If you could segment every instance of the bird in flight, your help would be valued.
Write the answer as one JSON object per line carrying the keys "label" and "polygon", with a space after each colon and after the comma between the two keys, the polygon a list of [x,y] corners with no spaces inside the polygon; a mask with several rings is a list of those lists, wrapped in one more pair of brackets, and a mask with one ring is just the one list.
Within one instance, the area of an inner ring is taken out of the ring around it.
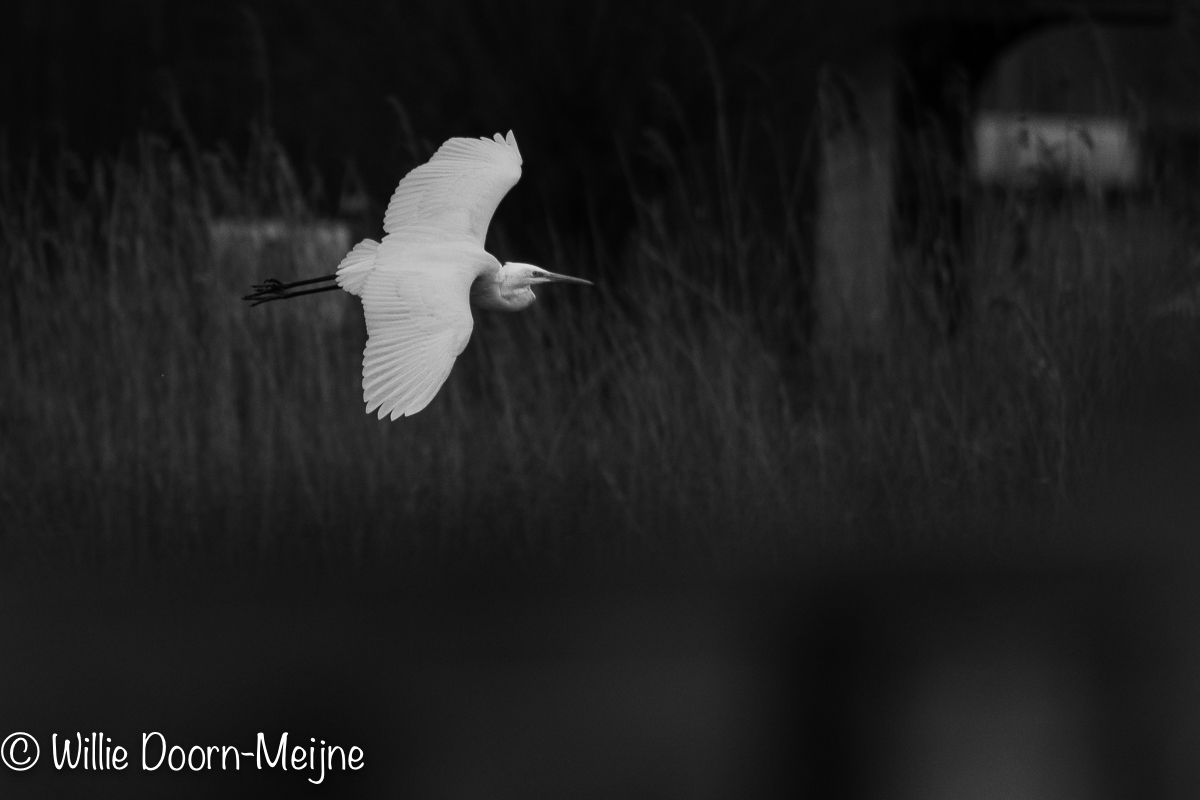
{"label": "bird in flight", "polygon": [[[377,412],[380,419],[416,414],[427,406],[446,380],[455,361],[467,345],[474,323],[469,303],[488,310],[519,311],[534,303],[533,285],[552,282],[592,285],[590,281],[553,273],[530,264],[511,262],[503,264],[483,249],[487,228],[499,203],[521,176],[522,158],[511,130],[506,138],[496,134],[493,139],[450,138],[427,162],[413,169],[400,182],[386,209],[383,241],[362,240],[343,258],[335,274],[286,284],[272,278],[254,286],[255,292],[243,298],[255,305],[339,288],[362,298],[368,337],[363,358],[363,390],[367,413]],[[331,282],[335,285],[294,290]]]}

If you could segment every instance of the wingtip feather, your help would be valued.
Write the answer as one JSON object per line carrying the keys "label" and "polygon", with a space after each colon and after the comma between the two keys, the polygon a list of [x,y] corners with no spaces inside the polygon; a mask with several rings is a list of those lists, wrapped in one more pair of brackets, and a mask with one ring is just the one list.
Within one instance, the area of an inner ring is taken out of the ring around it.
{"label": "wingtip feather", "polygon": [[506,138],[506,144],[512,149],[516,156],[518,163],[523,164],[523,160],[521,156],[519,148],[512,130],[509,130]]}

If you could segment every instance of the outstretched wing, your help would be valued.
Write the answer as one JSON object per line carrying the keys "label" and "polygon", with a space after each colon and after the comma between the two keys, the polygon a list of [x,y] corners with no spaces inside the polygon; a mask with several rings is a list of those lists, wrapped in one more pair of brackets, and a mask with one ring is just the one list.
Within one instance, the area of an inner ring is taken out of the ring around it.
{"label": "outstretched wing", "polygon": [[483,248],[488,225],[499,203],[520,177],[522,160],[511,130],[506,139],[497,134],[491,139],[452,138],[445,142],[427,163],[413,169],[402,179],[390,201],[384,218],[384,230],[389,234],[410,227],[436,228],[457,238],[467,237]]}
{"label": "outstretched wing", "polygon": [[363,388],[367,414],[378,410],[379,419],[415,414],[427,406],[446,380],[458,355],[466,348],[474,325],[469,305],[470,287],[479,270],[452,248],[405,248],[389,239],[381,244],[375,268],[363,287],[362,297],[368,334],[363,363]]}

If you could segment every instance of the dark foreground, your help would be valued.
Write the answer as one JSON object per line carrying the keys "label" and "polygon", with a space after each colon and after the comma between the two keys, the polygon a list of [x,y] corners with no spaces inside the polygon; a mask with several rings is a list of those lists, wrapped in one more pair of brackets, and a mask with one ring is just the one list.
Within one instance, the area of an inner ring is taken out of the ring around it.
{"label": "dark foreground", "polygon": [[[40,760],[26,772],[0,768],[3,797],[332,796],[426,798],[479,797],[913,797],[1014,796],[1175,797],[1194,785],[1200,714],[1200,650],[1193,632],[1200,617],[1200,597],[1182,560],[1171,566],[1111,562],[841,573],[803,581],[567,584],[397,586],[383,575],[238,575],[15,578],[0,591],[0,733],[28,732],[40,745]],[[63,743],[103,732],[106,759],[123,745],[129,767],[110,771],[56,768]],[[292,767],[256,767],[257,756],[275,757],[285,731]],[[361,770],[344,769],[336,746],[361,748]],[[323,744],[334,756],[333,771],[305,769]],[[166,746],[183,748],[154,771],[142,766],[143,736],[152,768]],[[6,749],[6,756],[19,762],[25,751]]]}

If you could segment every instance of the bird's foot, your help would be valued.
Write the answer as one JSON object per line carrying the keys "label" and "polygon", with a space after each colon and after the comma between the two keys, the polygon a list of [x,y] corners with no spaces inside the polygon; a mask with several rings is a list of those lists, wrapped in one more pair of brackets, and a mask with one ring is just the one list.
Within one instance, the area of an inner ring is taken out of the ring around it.
{"label": "bird's foot", "polygon": [[252,285],[254,292],[243,297],[244,300],[250,301],[251,307],[273,300],[284,299],[289,296],[285,285],[277,279],[271,278],[261,283]]}
{"label": "bird's foot", "polygon": [[269,278],[262,283],[254,284],[252,288],[256,289],[256,293],[285,293],[286,289],[285,285],[277,279]]}

